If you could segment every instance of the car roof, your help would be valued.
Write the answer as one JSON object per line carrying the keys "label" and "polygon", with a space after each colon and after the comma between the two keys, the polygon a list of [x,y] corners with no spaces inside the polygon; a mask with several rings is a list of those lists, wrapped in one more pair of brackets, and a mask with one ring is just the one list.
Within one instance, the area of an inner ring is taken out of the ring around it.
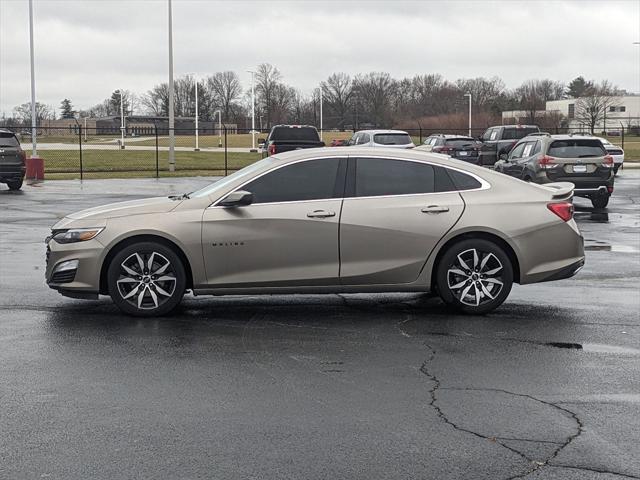
{"label": "car roof", "polygon": [[437,134],[433,134],[429,135],[429,137],[433,137],[452,138],[471,139],[475,139],[472,137],[467,135],[459,134],[451,134],[435,133]]}
{"label": "car roof", "polygon": [[8,133],[14,135],[16,134],[12,131],[8,129],[4,128],[0,128],[0,133]]}
{"label": "car roof", "polygon": [[493,127],[488,127],[491,128],[501,127],[508,128],[540,128],[536,125],[521,125],[517,124],[519,125],[504,125]]}
{"label": "car roof", "polygon": [[379,134],[404,134],[408,135],[409,134],[405,131],[400,130],[380,129],[371,129],[367,130],[360,130],[354,133],[360,133]]}

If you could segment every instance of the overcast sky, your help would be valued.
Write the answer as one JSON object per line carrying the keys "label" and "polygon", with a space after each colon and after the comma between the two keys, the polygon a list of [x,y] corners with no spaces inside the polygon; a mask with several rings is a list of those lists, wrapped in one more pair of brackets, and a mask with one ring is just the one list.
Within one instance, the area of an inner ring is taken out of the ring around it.
{"label": "overcast sky", "polygon": [[[264,61],[279,67],[285,81],[307,93],[332,72],[342,71],[351,74],[385,70],[395,78],[437,72],[450,79],[498,75],[511,88],[530,78],[549,78],[566,82],[579,75],[600,80],[607,78],[620,87],[635,92],[640,92],[640,46],[632,44],[640,40],[640,1],[466,1],[288,1],[237,1],[173,0],[175,76],[190,73],[203,74],[234,69],[246,88],[251,83],[247,70]],[[37,101],[59,108],[62,98],[70,98],[76,108],[87,108],[109,96],[114,89],[122,88],[141,93],[168,78],[167,0],[34,0],[36,83]],[[9,115],[15,105],[30,101],[28,0],[0,0],[0,112]]]}

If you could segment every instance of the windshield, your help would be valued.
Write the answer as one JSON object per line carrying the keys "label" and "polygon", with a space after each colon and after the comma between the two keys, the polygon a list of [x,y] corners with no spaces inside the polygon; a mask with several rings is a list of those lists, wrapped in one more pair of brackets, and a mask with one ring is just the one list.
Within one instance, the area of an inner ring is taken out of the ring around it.
{"label": "windshield", "polygon": [[231,183],[246,177],[248,179],[252,174],[260,169],[264,166],[273,162],[273,157],[268,157],[264,159],[247,166],[242,169],[215,182],[201,189],[189,194],[189,198],[200,198],[206,196],[215,195],[216,192],[224,188]]}
{"label": "windshield", "polygon": [[388,133],[384,134],[374,134],[374,142],[378,144],[387,145],[407,145],[413,142],[412,141],[409,135],[405,133]]}
{"label": "windshield", "polygon": [[7,147],[18,147],[19,143],[15,136],[11,133],[1,132],[0,135],[0,146]]}
{"label": "windshield", "polygon": [[569,140],[561,140],[555,141],[549,146],[548,155],[559,158],[578,158],[601,157],[606,155],[606,151],[599,140],[583,139],[573,139]]}

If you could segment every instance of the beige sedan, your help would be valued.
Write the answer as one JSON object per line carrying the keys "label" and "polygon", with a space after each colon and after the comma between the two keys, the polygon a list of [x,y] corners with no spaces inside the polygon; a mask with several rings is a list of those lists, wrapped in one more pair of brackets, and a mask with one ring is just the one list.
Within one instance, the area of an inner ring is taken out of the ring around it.
{"label": "beige sedan", "polygon": [[446,304],[470,314],[484,314],[504,303],[514,282],[524,284],[569,278],[584,265],[583,240],[573,218],[572,183],[532,185],[489,170],[430,153],[357,147],[348,149],[307,149],[268,157],[191,194],[119,203],[74,213],[55,224],[47,241],[47,284],[64,295],[76,298],[97,298],[99,294],[110,295],[118,307],[128,314],[144,316],[168,314],[178,305],[187,290],[196,295],[383,292],[437,292]]}

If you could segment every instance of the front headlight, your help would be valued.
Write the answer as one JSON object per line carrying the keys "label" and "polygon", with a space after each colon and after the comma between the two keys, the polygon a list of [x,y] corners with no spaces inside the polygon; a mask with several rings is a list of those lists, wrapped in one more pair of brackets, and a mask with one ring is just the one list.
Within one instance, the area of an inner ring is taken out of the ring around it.
{"label": "front headlight", "polygon": [[86,241],[95,238],[105,227],[100,227],[98,228],[81,228],[56,231],[53,232],[52,239],[61,244],[65,244]]}

